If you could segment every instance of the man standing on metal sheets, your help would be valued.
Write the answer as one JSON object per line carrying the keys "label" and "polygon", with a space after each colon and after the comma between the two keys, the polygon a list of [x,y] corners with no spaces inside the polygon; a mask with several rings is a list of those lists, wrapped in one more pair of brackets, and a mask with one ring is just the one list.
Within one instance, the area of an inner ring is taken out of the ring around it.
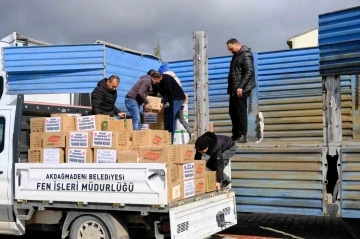
{"label": "man standing on metal sheets", "polygon": [[248,112],[247,108],[249,95],[250,96],[251,92],[256,86],[253,55],[250,49],[246,45],[242,45],[235,39],[233,38],[227,41],[227,48],[233,55],[230,65],[230,69],[228,77],[228,87],[227,92],[230,96],[229,103],[229,113],[232,123],[232,139],[238,143],[247,143],[248,117]]}

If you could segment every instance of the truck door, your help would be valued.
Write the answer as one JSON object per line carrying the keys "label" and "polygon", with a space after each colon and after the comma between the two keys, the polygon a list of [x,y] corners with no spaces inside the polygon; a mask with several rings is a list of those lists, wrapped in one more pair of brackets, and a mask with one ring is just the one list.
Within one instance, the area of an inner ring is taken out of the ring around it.
{"label": "truck door", "polygon": [[12,162],[12,158],[10,154],[11,150],[12,139],[12,135],[10,131],[11,127],[11,108],[4,106],[0,106],[0,190],[0,221],[8,221],[11,217],[10,213],[12,214],[11,191],[10,193],[11,185],[11,166],[10,162]]}

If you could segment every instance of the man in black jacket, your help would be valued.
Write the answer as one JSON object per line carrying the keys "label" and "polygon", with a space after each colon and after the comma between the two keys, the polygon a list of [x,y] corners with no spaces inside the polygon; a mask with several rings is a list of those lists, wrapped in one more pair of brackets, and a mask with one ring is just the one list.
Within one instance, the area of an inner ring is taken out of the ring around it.
{"label": "man in black jacket", "polygon": [[248,47],[244,45],[240,45],[236,39],[233,38],[227,41],[227,48],[233,55],[230,65],[230,69],[228,77],[228,88],[227,92],[230,96],[229,103],[229,112],[232,123],[232,139],[239,143],[247,143],[247,132],[248,128],[247,125],[248,121],[247,102],[252,90],[256,87],[255,77],[254,70],[254,66],[253,55],[251,51]]}
{"label": "man in black jacket", "polygon": [[91,94],[92,100],[92,113],[95,115],[101,114],[104,115],[108,115],[112,117],[117,116],[125,118],[126,114],[121,112],[115,105],[117,98],[117,89],[120,83],[120,79],[117,75],[113,75],[108,78],[109,79],[105,78],[98,82],[97,86]]}
{"label": "man in black jacket", "polygon": [[162,97],[163,98],[162,102],[164,105],[169,102],[169,107],[165,109],[165,129],[172,133],[172,138],[173,140],[176,127],[176,117],[181,108],[185,101],[185,95],[181,87],[172,76],[167,74],[163,74],[161,82],[157,85],[157,89]]}
{"label": "man in black jacket", "polygon": [[234,141],[230,137],[222,135],[216,135],[215,133],[208,131],[198,138],[195,143],[196,154],[195,155],[195,160],[201,159],[203,154],[209,155],[210,157],[206,163],[206,167],[212,171],[216,171],[216,190],[220,190],[220,188],[224,188],[230,184],[231,182],[228,176],[223,172],[225,167],[227,166],[229,162],[231,157],[236,154],[236,145]]}

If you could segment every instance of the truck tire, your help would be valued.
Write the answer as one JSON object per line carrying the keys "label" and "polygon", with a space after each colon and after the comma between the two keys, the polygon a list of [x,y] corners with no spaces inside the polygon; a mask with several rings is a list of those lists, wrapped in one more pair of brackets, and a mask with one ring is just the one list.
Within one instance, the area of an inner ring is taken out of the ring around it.
{"label": "truck tire", "polygon": [[92,216],[81,216],[75,220],[72,224],[70,228],[69,239],[80,239],[89,238],[89,236],[94,239],[110,239],[110,235],[109,230],[105,223],[103,221],[96,217]]}

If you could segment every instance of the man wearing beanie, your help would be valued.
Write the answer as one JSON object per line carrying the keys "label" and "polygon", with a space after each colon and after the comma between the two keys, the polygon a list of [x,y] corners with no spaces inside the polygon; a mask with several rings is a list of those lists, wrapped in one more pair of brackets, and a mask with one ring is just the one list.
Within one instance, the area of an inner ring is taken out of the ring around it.
{"label": "man wearing beanie", "polygon": [[195,143],[196,154],[195,155],[195,160],[201,160],[203,153],[210,156],[205,166],[212,171],[216,171],[216,190],[227,187],[231,182],[230,178],[223,172],[225,167],[227,166],[229,162],[231,157],[236,154],[236,145],[232,138],[228,136],[222,135],[216,135],[215,133],[208,131],[198,138]]}

